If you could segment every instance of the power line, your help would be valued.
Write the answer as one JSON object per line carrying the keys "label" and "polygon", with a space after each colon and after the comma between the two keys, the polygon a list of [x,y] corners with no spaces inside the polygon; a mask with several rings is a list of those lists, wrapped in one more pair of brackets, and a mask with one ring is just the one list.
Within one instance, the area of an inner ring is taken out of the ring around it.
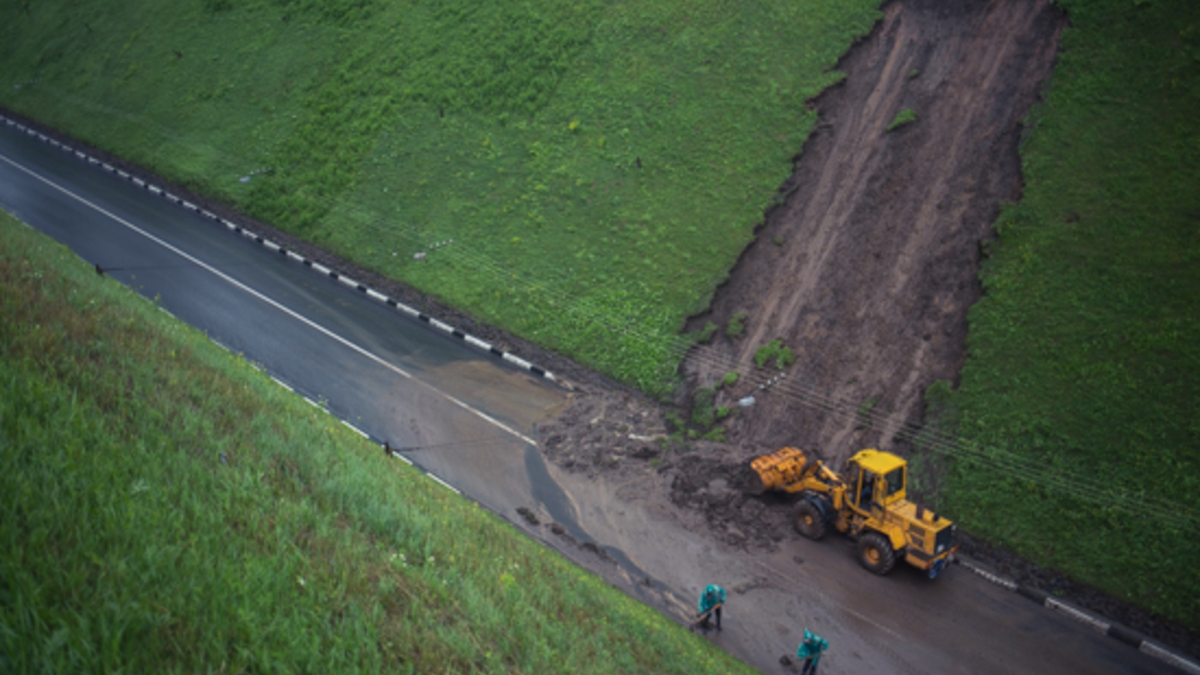
{"label": "power line", "polygon": [[[876,409],[862,410],[860,404],[842,398],[796,374],[777,381],[755,370],[743,374],[737,359],[715,354],[689,337],[648,328],[626,317],[617,317],[591,299],[572,295],[557,286],[570,284],[569,269],[540,278],[506,267],[464,244],[446,248],[440,255],[531,296],[547,298],[553,306],[576,316],[581,322],[597,325],[643,345],[657,345],[663,354],[678,363],[686,359],[714,370],[740,372],[755,386],[771,386],[771,390],[804,406],[883,432],[887,426],[897,426],[896,438],[919,443],[923,449],[959,460],[975,462],[1003,476],[1024,481],[1062,495],[1136,515],[1149,515],[1159,522],[1183,529],[1200,530],[1200,521],[1194,509],[1141,492],[1135,492],[1061,468],[1051,469],[1031,467],[1028,459],[997,447],[983,447],[961,438],[906,420],[896,421]],[[58,90],[41,82],[36,85],[66,102],[135,123],[194,152],[203,153],[228,165],[249,166],[255,163],[235,153],[217,152],[208,144],[197,142],[149,119]],[[419,246],[422,242],[420,234],[360,205],[340,200],[329,205],[375,231]],[[903,365],[898,364],[889,372],[888,379]]]}

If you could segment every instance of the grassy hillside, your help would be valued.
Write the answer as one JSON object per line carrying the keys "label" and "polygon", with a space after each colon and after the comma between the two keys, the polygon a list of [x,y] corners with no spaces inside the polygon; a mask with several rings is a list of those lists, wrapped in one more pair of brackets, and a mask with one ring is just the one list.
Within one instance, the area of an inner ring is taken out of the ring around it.
{"label": "grassy hillside", "polygon": [[0,102],[221,199],[371,268],[429,291],[485,320],[542,343],[654,393],[668,391],[685,342],[677,334],[687,314],[701,309],[751,236],[815,119],[803,102],[839,77],[827,70],[875,18],[877,0],[648,1],[634,3],[548,0],[520,4],[495,0],[195,0],[188,3],[53,1],[0,4]]}
{"label": "grassy hillside", "polygon": [[0,213],[0,471],[0,672],[274,672],[749,673],[750,669],[397,461],[389,461],[378,449],[123,287],[97,275],[76,257]]}
{"label": "grassy hillside", "polygon": [[[1072,19],[1046,101],[1031,114],[1028,138],[1022,149],[1026,185],[1020,206],[1007,209],[997,224],[999,234],[982,273],[986,294],[970,315],[969,357],[957,392],[935,391],[935,403],[957,420],[957,434],[992,452],[987,462],[958,461],[944,506],[975,532],[1124,599],[1158,611],[1200,631],[1200,363],[1200,75],[1200,5],[1188,0],[1142,2],[1062,1]],[[1000,461],[1010,468],[997,474]]]}

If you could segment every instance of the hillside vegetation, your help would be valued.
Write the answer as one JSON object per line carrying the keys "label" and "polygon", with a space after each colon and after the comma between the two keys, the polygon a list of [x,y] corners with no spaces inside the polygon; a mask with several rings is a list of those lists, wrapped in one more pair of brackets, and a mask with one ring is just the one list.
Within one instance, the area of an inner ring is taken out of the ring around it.
{"label": "hillside vegetation", "polygon": [[707,673],[752,672],[746,666],[401,463],[396,462],[328,416],[114,281],[99,277],[77,257],[0,211],[0,483],[0,672],[314,672]]}
{"label": "hillside vegetation", "polygon": [[1022,153],[1026,184],[1021,203],[1004,211],[982,273],[986,295],[970,314],[969,357],[957,392],[938,385],[931,393],[932,408],[967,442],[946,486],[945,507],[977,534],[1119,597],[1200,629],[1200,351],[1200,60],[1200,6],[1187,0],[1138,2],[1063,1],[1071,19],[1045,103],[1033,111]]}
{"label": "hillside vegetation", "polygon": [[224,201],[368,267],[423,289],[468,312],[659,395],[669,392],[687,339],[677,335],[687,314],[704,308],[786,177],[815,117],[804,102],[840,77],[827,69],[876,18],[877,0],[769,0],[731,5],[719,0],[650,2],[453,0],[419,1],[202,0],[185,3],[54,1],[0,5],[0,72],[6,73],[0,103]]}

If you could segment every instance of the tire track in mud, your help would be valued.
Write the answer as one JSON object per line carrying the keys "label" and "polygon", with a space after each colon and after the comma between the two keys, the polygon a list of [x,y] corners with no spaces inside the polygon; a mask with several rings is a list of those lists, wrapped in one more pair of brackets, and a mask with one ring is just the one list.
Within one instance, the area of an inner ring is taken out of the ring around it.
{"label": "tire track in mud", "polygon": [[[787,386],[769,390],[732,422],[728,439],[748,453],[789,444],[814,449],[836,466],[860,447],[894,448],[893,437],[903,424],[919,420],[922,391],[937,379],[955,379],[966,355],[967,311],[981,295],[978,273],[981,245],[994,235],[991,226],[1003,203],[1019,200],[1021,183],[1018,147],[1023,121],[1052,67],[1065,17],[1047,0],[897,0],[884,6],[884,16],[869,38],[855,45],[838,64],[847,79],[813,101],[821,117],[781,192],[789,197],[768,214],[755,242],[746,249],[707,312],[690,320],[688,330],[699,329],[707,320],[724,326],[735,312],[748,313],[746,336],[732,340],[722,334],[712,343],[694,350],[683,367],[691,385],[708,387],[730,370],[753,371],[755,349],[778,337],[798,356],[790,374],[853,408],[868,404],[887,421],[870,429],[849,413],[824,410],[789,395]],[[728,405],[754,391],[751,377],[740,386],[722,391],[717,404]],[[888,126],[905,108],[916,113],[916,121],[889,132]]]}

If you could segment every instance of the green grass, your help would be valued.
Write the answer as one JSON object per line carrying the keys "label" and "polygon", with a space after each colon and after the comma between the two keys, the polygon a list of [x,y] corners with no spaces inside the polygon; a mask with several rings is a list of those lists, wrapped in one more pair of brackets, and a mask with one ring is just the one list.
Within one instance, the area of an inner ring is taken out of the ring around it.
{"label": "green grass", "polygon": [[767,363],[773,362],[777,369],[782,370],[795,362],[795,356],[791,349],[784,345],[782,339],[776,339],[760,347],[755,351],[754,360],[757,368],[761,369],[765,367]]}
{"label": "green grass", "polygon": [[0,506],[0,672],[560,672],[751,672],[728,655],[517,532],[513,528],[380,452],[335,421],[122,286],[97,275],[75,256],[0,212]]}
{"label": "green grass", "polygon": [[[890,132],[898,128],[917,121],[918,117],[915,111],[905,108],[899,111],[891,123],[890,122],[885,131]],[[910,73],[910,78],[915,76]]]}
{"label": "green grass", "polygon": [[970,314],[969,357],[957,392],[940,391],[941,407],[957,420],[956,432],[976,446],[1010,454],[1015,469],[997,474],[992,461],[953,464],[943,507],[975,533],[1108,592],[1200,630],[1200,352],[1200,48],[1200,6],[1185,0],[1146,3],[1063,1],[1072,21],[1045,102],[1030,115],[1028,137],[1022,148],[1025,187],[1020,206],[1008,208],[996,223],[1000,235],[982,269],[985,296]]}
{"label": "green grass", "polygon": [[[686,316],[702,309],[750,238],[816,119],[804,102],[841,77],[828,69],[877,16],[877,0],[776,0],[732,5],[716,0],[651,2],[446,0],[436,2],[212,0],[184,5],[58,1],[0,6],[0,69],[11,81],[0,87],[0,102],[224,200],[364,265],[429,292],[475,315],[661,396],[676,386],[675,368],[690,340],[678,334]],[[412,255],[447,239],[454,242],[415,262]]]}

